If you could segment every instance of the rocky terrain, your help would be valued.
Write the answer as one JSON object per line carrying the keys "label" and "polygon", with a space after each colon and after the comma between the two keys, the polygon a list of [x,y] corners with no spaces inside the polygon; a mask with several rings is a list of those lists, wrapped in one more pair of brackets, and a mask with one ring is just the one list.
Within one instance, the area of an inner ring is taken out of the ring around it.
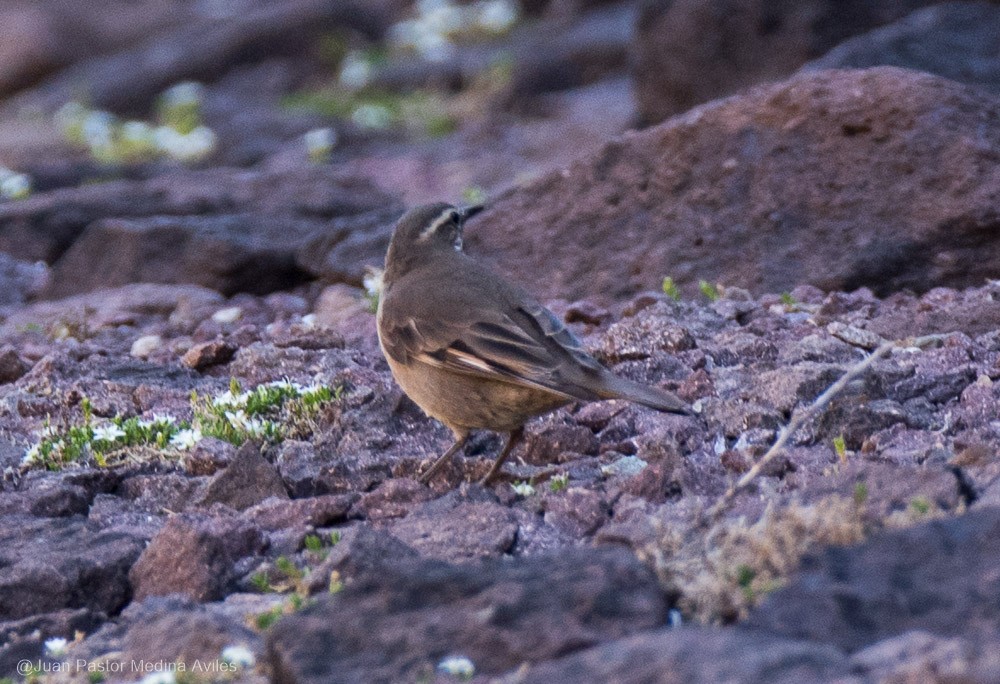
{"label": "rocky terrain", "polygon": [[[0,649],[0,681],[65,682],[994,682],[1000,680],[1000,459],[1000,214],[999,6],[995,3],[524,0],[465,4],[283,0],[71,3],[51,0],[0,7]],[[375,339],[376,275],[395,219],[408,207],[431,200],[487,204],[466,228],[466,249],[530,288],[616,373],[675,391],[696,409],[692,418],[613,401],[571,406],[534,421],[495,485],[478,486],[502,440],[483,432],[427,486],[416,477],[451,441],[395,386]]]}

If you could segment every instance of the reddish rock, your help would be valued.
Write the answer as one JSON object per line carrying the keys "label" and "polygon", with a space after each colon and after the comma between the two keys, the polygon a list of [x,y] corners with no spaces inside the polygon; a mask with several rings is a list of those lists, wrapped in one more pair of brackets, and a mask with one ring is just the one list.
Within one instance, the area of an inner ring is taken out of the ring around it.
{"label": "reddish rock", "polygon": [[264,537],[257,527],[228,514],[216,508],[212,513],[184,513],[173,516],[150,543],[128,574],[136,599],[173,594],[183,594],[197,601],[220,600],[230,589],[235,578],[235,565],[240,559],[262,551],[265,545]]}
{"label": "reddish rock", "polygon": [[449,510],[442,510],[441,506],[427,505],[390,525],[389,530],[393,535],[425,556],[455,562],[466,561],[502,555],[510,550],[514,543],[518,528],[516,516],[510,509],[497,504],[485,503],[462,503]]}
{"label": "reddish rock", "polygon": [[1000,175],[990,155],[1000,144],[1000,103],[988,94],[939,78],[891,68],[811,73],[702,107],[689,115],[608,143],[600,152],[500,198],[467,226],[467,250],[487,256],[542,297],[619,299],[658,285],[667,274],[687,293],[700,279],[762,291],[781,292],[806,283],[829,289],[852,289],[866,284],[884,294],[907,286],[922,291],[939,284],[960,287],[981,283],[998,272],[995,207],[1000,193]]}
{"label": "reddish rock", "polygon": [[217,503],[242,511],[272,497],[287,499],[288,493],[280,476],[274,466],[262,457],[258,445],[248,441],[241,447],[227,467],[213,476],[192,503],[197,506],[207,508]]}
{"label": "reddish rock", "polygon": [[209,367],[227,363],[233,356],[238,348],[230,342],[223,340],[215,340],[215,341],[198,344],[194,346],[181,357],[181,363],[190,368],[201,371]]}

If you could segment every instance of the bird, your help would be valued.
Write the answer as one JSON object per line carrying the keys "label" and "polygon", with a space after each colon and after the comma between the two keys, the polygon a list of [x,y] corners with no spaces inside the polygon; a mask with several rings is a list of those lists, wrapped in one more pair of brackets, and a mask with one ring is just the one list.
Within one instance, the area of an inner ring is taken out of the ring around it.
{"label": "bird", "polygon": [[379,345],[396,382],[425,414],[447,426],[456,441],[418,478],[425,484],[466,444],[473,430],[486,430],[506,434],[504,445],[480,484],[489,484],[523,436],[526,421],[571,403],[613,399],[625,399],[664,412],[693,415],[687,404],[673,393],[616,376],[585,351],[580,340],[552,313],[527,292],[463,251],[463,225],[484,207],[478,206],[459,208],[447,203],[433,203],[409,209],[395,224],[387,250],[376,316]]}

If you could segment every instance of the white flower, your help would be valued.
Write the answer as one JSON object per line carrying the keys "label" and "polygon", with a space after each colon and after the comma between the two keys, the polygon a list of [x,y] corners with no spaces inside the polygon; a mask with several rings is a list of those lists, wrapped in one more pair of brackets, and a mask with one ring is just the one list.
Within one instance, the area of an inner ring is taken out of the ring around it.
{"label": "white flower", "polygon": [[64,638],[51,638],[44,642],[45,653],[50,657],[57,658],[65,655],[69,641]]}
{"label": "white flower", "polygon": [[418,21],[427,34],[437,34],[442,36],[459,31],[464,28],[465,20],[463,9],[457,5],[446,2],[439,2],[430,7],[430,3],[425,3],[420,7],[421,15]]}
{"label": "white flower", "polygon": [[31,192],[31,178],[26,174],[13,172],[0,166],[0,198],[13,200],[26,198]]}
{"label": "white flower", "polygon": [[264,434],[269,424],[258,418],[251,418],[241,409],[234,411],[226,411],[224,415],[233,427],[244,431],[254,436],[259,436]]}
{"label": "white flower", "polygon": [[372,68],[370,63],[360,52],[352,51],[345,56],[341,64],[339,79],[340,85],[346,88],[353,89],[359,89],[367,85],[372,75]]}
{"label": "white flower", "polygon": [[32,465],[37,462],[40,452],[41,443],[39,443],[34,445],[27,450],[22,458],[21,463],[23,465]]}
{"label": "white flower", "polygon": [[185,429],[181,430],[171,438],[170,445],[178,450],[185,451],[191,448],[203,438],[201,431],[197,428]]}
{"label": "white flower", "polygon": [[147,123],[142,121],[132,120],[123,124],[121,131],[121,136],[124,141],[135,144],[150,145],[153,143],[153,128]]}
{"label": "white flower", "polygon": [[311,313],[305,315],[301,317],[301,325],[306,329],[312,329],[316,327],[317,323],[317,318],[315,313]]}
{"label": "white flower", "polygon": [[39,434],[44,438],[56,436],[59,431],[55,426],[50,424],[43,427]]}
{"label": "white flower", "polygon": [[455,46],[446,36],[437,32],[427,31],[418,35],[415,47],[422,57],[431,62],[443,62],[454,55],[456,51]]}
{"label": "white flower", "polygon": [[216,135],[210,128],[200,125],[187,134],[181,133],[169,126],[158,126],[153,133],[153,142],[158,149],[165,154],[180,161],[195,161],[205,157],[213,151],[216,145]]}
{"label": "white flower", "polygon": [[351,117],[352,121],[358,126],[362,128],[376,129],[388,127],[392,122],[392,114],[388,108],[382,105],[368,104],[363,104],[355,109]]}
{"label": "white flower", "polygon": [[367,268],[363,277],[363,285],[367,294],[371,297],[379,297],[383,289],[383,285],[384,270],[373,267]]}
{"label": "white flower", "polygon": [[203,98],[204,92],[204,88],[200,83],[192,81],[185,81],[174,85],[163,92],[162,96],[164,105],[170,107],[193,105],[200,103]]}
{"label": "white flower", "polygon": [[147,675],[142,679],[141,679],[139,684],[176,684],[176,677],[173,671],[166,670],[168,671],[156,672]]}
{"label": "white flower", "polygon": [[475,673],[475,667],[473,662],[467,656],[450,656],[445,658],[438,663],[437,668],[440,672],[463,679],[470,679]]}
{"label": "white flower", "polygon": [[213,399],[213,406],[222,408],[223,407],[236,407],[245,406],[249,397],[249,393],[243,392],[235,396],[228,388],[224,393]]}
{"label": "white flower", "polygon": [[478,14],[476,22],[482,29],[495,33],[503,33],[509,30],[518,19],[518,10],[515,3],[508,0],[486,0],[476,4],[474,8]]}
{"label": "white flower", "polygon": [[72,101],[63,105],[55,114],[55,121],[60,128],[65,132],[81,126],[88,112],[84,106],[78,102]]}
{"label": "white flower", "polygon": [[247,420],[244,428],[250,435],[259,437],[265,434],[269,428],[273,426],[273,424],[257,418],[251,418]]}
{"label": "white flower", "polygon": [[329,127],[319,128],[308,131],[303,137],[309,158],[316,163],[322,162],[328,159],[333,148],[337,141],[336,133]]}
{"label": "white flower", "polygon": [[304,397],[314,396],[326,390],[326,387],[321,384],[315,383],[306,387],[300,386],[298,387],[299,393]]}
{"label": "white flower", "polygon": [[298,391],[296,385],[291,382],[288,378],[283,378],[283,379],[270,382],[265,385],[268,387],[272,387],[281,389],[289,391]]}
{"label": "white flower", "polygon": [[82,122],[81,131],[84,142],[93,149],[111,148],[113,141],[115,119],[110,113],[102,111],[92,111],[87,114]]}
{"label": "white flower", "polygon": [[250,668],[255,664],[255,656],[246,645],[231,645],[224,648],[221,653],[221,660],[240,667]]}
{"label": "white flower", "polygon": [[177,420],[174,416],[154,413],[152,417],[152,424],[167,427],[175,425]]}
{"label": "white flower", "polygon": [[125,431],[115,424],[108,424],[94,428],[92,439],[95,441],[99,441],[114,442],[126,435]]}
{"label": "white flower", "polygon": [[535,492],[535,488],[530,483],[524,482],[517,482],[511,486],[515,493],[523,497],[527,497],[532,496]]}

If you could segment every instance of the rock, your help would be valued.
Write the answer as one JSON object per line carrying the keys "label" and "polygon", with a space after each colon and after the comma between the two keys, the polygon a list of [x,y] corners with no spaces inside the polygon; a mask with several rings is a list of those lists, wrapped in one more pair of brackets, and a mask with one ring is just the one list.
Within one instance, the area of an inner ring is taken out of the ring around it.
{"label": "rock", "polygon": [[137,600],[152,596],[182,594],[198,601],[219,600],[227,593],[236,577],[235,564],[243,558],[263,551],[265,544],[264,537],[257,527],[217,509],[209,513],[182,513],[172,517],[145,549],[128,574]]}
{"label": "rock", "polygon": [[304,270],[328,282],[343,282],[358,287],[362,286],[366,267],[382,267],[393,226],[402,213],[402,208],[395,203],[387,201],[385,205],[363,214],[336,219],[313,235],[298,251],[297,262]]}
{"label": "rock", "polygon": [[57,69],[100,51],[110,51],[121,48],[170,24],[181,24],[190,19],[191,14],[183,3],[175,2],[160,3],[153,0],[130,3],[125,0],[113,0],[85,10],[75,3],[57,0],[40,4],[21,2],[7,4],[0,13],[0,44],[4,45],[0,58],[0,98],[32,84]]}
{"label": "rock", "polygon": [[49,269],[41,262],[30,263],[18,260],[6,253],[0,252],[0,305],[11,305],[22,304],[27,300],[43,291],[48,285],[50,277]]}
{"label": "rock", "polygon": [[[192,275],[199,263],[217,278],[247,278],[246,274],[226,273],[224,264],[235,265],[269,242],[263,236],[238,235],[246,214],[285,255],[272,262],[272,266],[296,270],[288,257],[299,245],[268,225],[277,223],[295,231],[304,240],[308,230],[320,230],[322,221],[340,216],[351,216],[384,206],[390,200],[366,180],[341,175],[319,165],[282,172],[250,171],[223,168],[165,173],[146,180],[121,180],[36,194],[20,202],[0,204],[0,249],[19,259],[57,261],[89,226],[104,219],[120,219],[93,227],[92,240],[111,234],[124,238],[131,247],[114,262],[94,245],[67,255],[77,267],[59,266],[48,291],[63,294],[76,293],[70,280],[73,272],[92,284],[94,276],[86,269],[101,265],[107,276],[169,274],[162,250],[175,256],[172,269],[190,260]],[[200,227],[217,257],[223,258],[221,265],[206,262],[191,243],[172,243]],[[235,260],[222,253],[226,248],[239,248],[243,256]],[[157,256],[155,263],[144,266],[143,258]],[[88,253],[93,262],[84,261]]]}
{"label": "rock", "polygon": [[0,325],[0,335],[7,337],[17,334],[26,327],[36,327],[46,330],[67,322],[78,322],[91,330],[99,330],[105,326],[144,323],[157,316],[165,318],[174,315],[179,319],[184,318],[186,312],[218,304],[222,300],[219,294],[202,287],[187,285],[132,284],[119,288],[103,290],[79,295],[52,302],[37,302],[13,312]]}
{"label": "rock", "polygon": [[344,342],[356,347],[368,342],[368,348],[373,352],[377,352],[377,343],[373,346],[370,342],[375,339],[375,318],[363,296],[363,291],[344,284],[338,284],[324,288],[317,299],[314,311],[317,325],[331,328],[342,335]]}
{"label": "rock", "polygon": [[239,348],[230,342],[223,340],[215,340],[215,341],[198,344],[194,346],[181,357],[181,363],[186,366],[195,370],[202,371],[209,367],[227,363],[233,356]]}
{"label": "rock", "polygon": [[141,668],[167,664],[187,673],[204,673],[214,666],[216,674],[233,672],[218,663],[224,647],[241,646],[260,658],[262,651],[261,637],[246,626],[251,615],[242,615],[226,606],[230,602],[201,605],[183,596],[166,597],[153,597],[132,603],[120,616],[73,647],[72,656],[83,662],[97,664],[104,661],[108,670],[134,677],[141,674]]}
{"label": "rock", "polygon": [[419,504],[433,499],[435,495],[429,488],[412,479],[406,478],[395,478],[383,482],[370,492],[364,493],[352,509],[352,516],[373,521],[404,517]]}
{"label": "rock", "polygon": [[782,79],[809,60],[822,54],[846,38],[894,20],[921,6],[932,4],[936,0],[884,0],[878,3],[850,0],[846,3],[835,0],[784,0],[765,2],[758,0],[684,0],[673,2],[648,0],[643,4],[638,21],[632,64],[641,119],[647,124],[656,123],[701,103],[732,94],[755,84]]}
{"label": "rock", "polygon": [[301,499],[291,500],[278,496],[269,498],[245,510],[244,517],[263,530],[272,531],[299,526],[323,527],[338,523],[346,519],[349,510],[358,499],[357,493],[342,495],[323,495]]}
{"label": "rock", "polygon": [[514,543],[518,529],[515,515],[508,508],[492,503],[461,503],[449,509],[445,509],[435,501],[411,512],[408,516],[391,524],[388,529],[393,535],[419,552],[424,556],[454,562],[460,562],[500,556],[509,551]]}
{"label": "rock", "polygon": [[183,455],[183,463],[185,471],[192,475],[213,475],[220,470],[227,467],[233,460],[238,450],[232,443],[213,437],[204,437]]}
{"label": "rock", "polygon": [[29,366],[23,361],[15,350],[9,346],[0,347],[0,384],[5,383],[14,382],[24,375],[29,370]]}
{"label": "rock", "polygon": [[949,2],[919,10],[892,24],[849,39],[818,59],[807,64],[803,70],[816,70],[838,68],[863,68],[886,65],[927,72],[970,85],[1000,92],[1000,44],[996,38],[1000,33],[1000,6],[986,2]]}
{"label": "rock", "polygon": [[194,504],[200,507],[207,508],[217,503],[242,511],[273,497],[288,499],[288,494],[283,482],[275,467],[262,457],[258,446],[252,442],[247,442],[240,448],[226,468],[215,475],[196,498]]}
{"label": "rock", "polygon": [[850,653],[912,629],[926,630],[944,637],[997,633],[1000,623],[993,559],[1000,550],[1000,508],[987,508],[953,519],[933,521],[907,530],[882,533],[856,548],[832,548],[804,560],[797,579],[768,597],[747,622],[754,629],[764,629],[785,637],[827,643]]}
{"label": "rock", "polygon": [[792,684],[808,681],[854,681],[847,678],[851,670],[844,655],[829,645],[792,640],[740,629],[724,630],[694,627],[679,629],[659,629],[602,644],[552,661],[536,665],[522,672],[520,681],[530,684],[559,684],[586,681],[611,681],[629,684],[644,682],[687,682],[708,684],[712,682],[762,682]]}
{"label": "rock", "polygon": [[564,491],[546,494],[543,500],[544,516],[545,522],[575,539],[590,536],[608,520],[610,509],[608,502],[598,493],[581,488],[572,487]]}
{"label": "rock", "polygon": [[[260,294],[293,287],[305,280],[306,276],[294,263],[294,254],[302,239],[316,229],[314,223],[297,218],[260,217],[245,215],[221,216],[155,217],[138,219],[112,219],[97,221],[89,225],[53,268],[51,283],[45,295],[54,298],[104,287],[113,287],[132,282],[189,283],[207,287],[228,296],[240,292]],[[113,253],[106,249],[108,243],[118,246]]]}
{"label": "rock", "polygon": [[850,659],[852,669],[856,672],[881,681],[915,681],[952,678],[975,682],[985,682],[995,679],[1000,670],[991,653],[995,653],[996,639],[973,640],[941,637],[922,630],[914,630],[886,639],[853,654]]}
{"label": "rock", "polygon": [[145,335],[136,339],[133,343],[130,349],[130,354],[135,357],[145,359],[163,346],[163,339],[158,335]]}
{"label": "rock", "polygon": [[477,674],[497,675],[526,663],[535,662],[661,624],[666,614],[665,602],[651,574],[629,552],[619,549],[565,550],[555,555],[458,565],[431,560],[398,557],[383,559],[380,568],[354,577],[336,597],[321,597],[314,605],[277,623],[268,636],[269,662],[277,682],[311,682],[360,679],[401,681],[432,674],[437,663],[448,654],[463,654],[475,663]]}
{"label": "rock", "polygon": [[6,620],[13,620],[67,608],[85,608],[110,614],[116,613],[128,602],[131,592],[127,573],[142,550],[145,541],[141,537],[119,531],[107,531],[76,516],[56,518],[35,518],[22,515],[2,515],[0,519],[0,565],[5,569],[0,578],[0,615]]}
{"label": "rock", "polygon": [[[528,283],[542,299],[557,297],[619,299],[656,285],[668,274],[686,292],[700,279],[761,291],[779,292],[807,283],[826,289],[853,289],[867,284],[881,294],[907,287],[922,291],[937,285],[970,286],[996,274],[994,200],[1000,179],[989,157],[1000,141],[1000,103],[983,92],[933,76],[884,67],[861,71],[813,72],[702,107],[688,115],[608,143],[600,152],[503,196],[472,221],[466,233],[468,250],[496,261],[517,281]],[[877,236],[866,226],[879,225]],[[771,241],[780,233],[780,248]]]}

